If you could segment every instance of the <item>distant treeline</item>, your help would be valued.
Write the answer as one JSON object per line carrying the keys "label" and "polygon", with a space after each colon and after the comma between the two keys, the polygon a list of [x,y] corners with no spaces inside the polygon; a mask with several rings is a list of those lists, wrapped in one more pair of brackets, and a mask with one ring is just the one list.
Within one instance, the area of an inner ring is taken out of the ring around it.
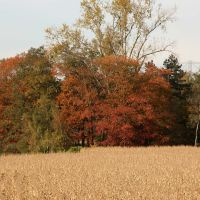
{"label": "distant treeline", "polygon": [[[77,145],[88,146],[94,145],[115,146],[165,145],[190,144],[194,144],[194,131],[190,125],[188,127],[189,117],[197,111],[198,107],[192,110],[191,101],[187,100],[194,98],[193,90],[196,81],[200,80],[199,75],[191,77],[190,75],[182,71],[177,59],[173,55],[164,62],[165,69],[158,68],[151,62],[146,64],[142,70],[137,70],[141,67],[138,61],[121,56],[107,56],[94,59],[86,66],[82,65],[78,66],[67,66],[51,64],[43,47],[36,49],[30,49],[28,53],[0,61],[0,148],[2,152],[42,152],[66,150],[71,146]],[[196,98],[192,105],[195,106]]]}
{"label": "distant treeline", "polygon": [[[167,24],[173,20],[174,10],[167,11],[150,0],[135,1],[131,0],[115,0],[102,2],[98,0],[83,0],[81,4],[82,14],[76,25],[72,28],[64,24],[61,28],[50,28],[46,30],[48,42],[47,48],[41,47],[36,49],[32,48],[27,52],[8,59],[0,60],[0,151],[17,153],[36,152],[64,151],[73,146],[89,146],[93,145],[106,146],[138,146],[161,145],[187,145],[198,144],[198,130],[200,118],[200,74],[188,74],[182,70],[177,58],[173,54],[164,61],[163,68],[156,67],[152,61],[148,62],[149,56],[169,50],[170,44],[164,45],[156,44],[154,39],[156,31],[165,31]],[[84,35],[86,29],[91,32],[92,38],[88,39]]]}

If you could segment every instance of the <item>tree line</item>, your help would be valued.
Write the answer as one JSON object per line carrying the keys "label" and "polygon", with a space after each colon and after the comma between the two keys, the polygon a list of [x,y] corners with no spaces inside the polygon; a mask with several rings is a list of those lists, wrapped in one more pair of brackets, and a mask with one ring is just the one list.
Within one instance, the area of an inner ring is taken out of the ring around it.
{"label": "tree line", "polygon": [[[105,2],[97,0],[83,0],[81,4],[82,8],[82,15],[73,28],[65,25],[59,28],[48,28],[46,31],[48,43],[47,47],[32,48],[27,52],[0,61],[0,152],[24,153],[29,152],[49,152],[64,151],[73,146],[138,146],[161,145],[187,145],[198,144],[198,131],[200,116],[199,96],[200,92],[199,82],[200,78],[199,73],[191,74],[184,72],[176,57],[172,55],[165,60],[162,68],[156,67],[153,61],[148,62],[149,56],[168,50],[171,44],[155,44],[152,39],[152,35],[157,31],[165,31],[167,24],[173,20],[174,10],[167,11],[151,0],[136,1],[132,0],[116,0]],[[86,28],[93,37],[89,38],[84,35]]]}

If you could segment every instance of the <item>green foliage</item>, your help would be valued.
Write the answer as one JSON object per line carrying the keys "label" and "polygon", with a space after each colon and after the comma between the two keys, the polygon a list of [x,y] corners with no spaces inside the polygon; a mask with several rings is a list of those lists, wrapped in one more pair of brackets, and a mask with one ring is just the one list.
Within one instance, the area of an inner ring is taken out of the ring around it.
{"label": "green foliage", "polygon": [[9,119],[9,122],[7,119],[7,124],[8,125],[4,124],[4,128],[6,126],[8,131],[7,135],[9,136],[6,140],[8,144],[12,141],[17,144],[6,147],[5,145],[5,151],[14,152],[26,153],[27,152],[38,152],[55,151],[61,148],[62,144],[62,138],[61,133],[56,130],[53,122],[56,117],[57,113],[55,112],[56,108],[55,98],[59,94],[60,88],[60,84],[58,80],[52,75],[52,71],[53,67],[48,60],[46,56],[46,52],[43,47],[36,49],[33,48],[29,50],[27,54],[24,55],[21,63],[17,66],[16,70],[16,74],[13,78],[12,82],[13,88],[13,101],[11,105],[7,107],[5,117]]}
{"label": "green foliage", "polygon": [[80,152],[82,147],[80,146],[73,146],[69,148],[68,151],[68,152],[73,153],[79,153]]}
{"label": "green foliage", "polygon": [[28,153],[29,151],[29,145],[27,141],[27,138],[25,137],[23,137],[17,142],[16,147],[19,153]]}
{"label": "green foliage", "polygon": [[[136,1],[132,0],[113,0],[109,1],[93,0],[81,0],[82,14],[75,26],[71,28],[66,24],[59,28],[48,28],[46,31],[49,44],[47,51],[44,47],[32,48],[27,52],[13,58],[0,61],[0,152],[17,153],[40,152],[46,153],[50,152],[65,151],[76,153],[81,151],[80,143],[84,146],[87,141],[87,146],[96,144],[101,145],[143,145],[166,144],[171,137],[170,144],[191,144],[191,128],[200,121],[200,77],[198,73],[194,76],[191,89],[191,83],[188,74],[182,70],[182,66],[174,55],[170,55],[164,62],[164,66],[167,70],[157,68],[153,63],[147,63],[144,71],[140,70],[149,56],[166,51],[170,45],[159,45],[152,43],[155,31],[165,31],[168,23],[173,21],[174,10],[169,12],[151,0]],[[85,37],[85,29],[92,33],[90,38]],[[186,126],[189,120],[190,127]]]}
{"label": "green foliage", "polygon": [[54,132],[52,133],[46,132],[43,137],[43,138],[39,140],[39,151],[44,153],[55,152],[62,151],[65,149],[62,146],[62,135],[58,133]]}
{"label": "green foliage", "polygon": [[[59,70],[63,68],[55,68],[49,60],[47,56],[47,52],[42,47],[37,49],[30,49],[27,54],[24,54],[14,68],[11,61],[11,75],[6,71],[7,80],[2,76],[0,91],[0,152],[15,153],[19,153],[40,152],[45,153],[62,151],[75,152],[80,152],[80,147],[75,145],[89,146],[94,144],[101,145],[143,145],[166,144],[171,137],[170,144],[191,144],[191,130],[193,126],[188,128],[187,124],[188,118],[196,123],[198,106],[199,100],[198,93],[200,81],[199,75],[194,76],[193,81],[192,93],[190,96],[190,80],[183,71],[178,61],[174,56],[170,56],[165,62],[165,66],[167,70],[159,69],[152,63],[147,63],[145,71],[138,72],[139,62],[135,60],[122,56],[110,56],[95,59],[87,64],[78,67],[80,57],[77,57],[77,62],[73,64],[69,68],[70,59],[64,55],[69,64],[63,63],[66,69],[62,71],[63,78],[59,80],[54,70]],[[73,54],[73,60],[77,54]],[[10,61],[6,64],[10,66]]]}
{"label": "green foliage", "polygon": [[6,145],[6,149],[5,147],[4,152],[13,154],[20,153],[17,148],[16,143],[8,143],[10,144]]}
{"label": "green foliage", "polygon": [[200,119],[200,74],[198,73],[196,73],[193,77],[191,83],[192,81],[192,85],[191,94],[188,98],[188,103],[189,119],[189,125],[194,128]]}
{"label": "green foliage", "polygon": [[171,110],[174,115],[174,121],[170,134],[172,139],[171,142],[173,144],[183,144],[188,145],[192,143],[191,136],[191,130],[187,125],[188,118],[187,101],[188,96],[189,98],[191,85],[190,81],[189,74],[188,74],[182,70],[182,66],[174,55],[170,55],[169,58],[164,61],[164,67],[169,70],[169,73],[165,76],[166,80],[170,82],[171,88],[171,99],[170,97]]}
{"label": "green foliage", "polygon": [[166,69],[170,70],[170,74],[166,76],[168,77],[167,78],[170,83],[174,89],[178,90],[181,85],[180,84],[181,79],[182,79],[185,74],[183,70],[182,69],[182,65],[178,63],[180,62],[178,60],[173,54],[169,56],[169,58],[164,61],[164,64],[163,64]]}
{"label": "green foliage", "polygon": [[197,146],[199,145],[199,141],[198,137],[199,133],[200,115],[200,74],[198,73],[196,73],[192,78],[192,85],[191,94],[188,98],[188,109],[189,115],[188,119],[189,125],[194,130],[195,128],[195,143],[194,141],[195,146]]}

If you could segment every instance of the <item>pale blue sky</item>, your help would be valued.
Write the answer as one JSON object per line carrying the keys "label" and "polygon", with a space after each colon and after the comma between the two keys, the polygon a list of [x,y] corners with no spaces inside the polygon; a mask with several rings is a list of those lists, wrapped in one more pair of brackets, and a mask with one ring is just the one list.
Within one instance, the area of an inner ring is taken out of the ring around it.
{"label": "pale blue sky", "polygon": [[[44,29],[50,26],[58,26],[64,23],[72,25],[80,14],[80,0],[0,0],[0,58],[12,56],[16,54],[24,51],[32,47],[37,47],[45,43],[45,37]],[[200,21],[200,0],[159,0],[166,6],[172,7],[176,4],[178,9],[176,14],[177,20],[175,23],[169,26],[167,34],[167,39],[176,41],[176,45],[174,46],[174,50],[182,62],[185,62],[189,60],[200,61],[200,27],[198,22]],[[156,58],[156,61],[159,65],[166,56],[160,56]]]}

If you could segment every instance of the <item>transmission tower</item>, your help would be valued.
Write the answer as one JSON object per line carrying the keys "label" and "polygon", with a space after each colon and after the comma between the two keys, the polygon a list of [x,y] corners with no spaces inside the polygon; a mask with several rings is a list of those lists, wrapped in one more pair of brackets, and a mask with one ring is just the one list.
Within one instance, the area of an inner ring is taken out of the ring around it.
{"label": "transmission tower", "polygon": [[184,61],[183,66],[187,72],[188,71],[189,73],[193,73],[200,70],[200,62],[195,62],[191,60],[187,62],[185,62]]}

